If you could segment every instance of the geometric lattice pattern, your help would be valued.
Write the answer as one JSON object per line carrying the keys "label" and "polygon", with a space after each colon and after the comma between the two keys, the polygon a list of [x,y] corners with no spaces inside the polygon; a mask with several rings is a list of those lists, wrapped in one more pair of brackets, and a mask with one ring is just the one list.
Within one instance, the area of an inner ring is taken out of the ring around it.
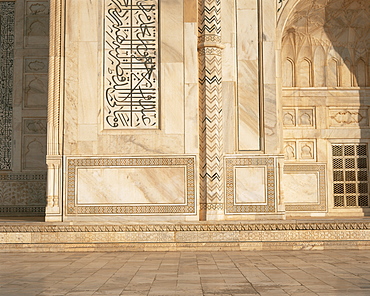
{"label": "geometric lattice pattern", "polygon": [[[67,162],[67,207],[66,214],[92,215],[96,214],[101,215],[109,214],[138,215],[143,214],[148,215],[171,214],[196,214],[195,172],[195,157],[164,157],[158,158],[150,157],[134,157],[132,158],[69,158]],[[102,205],[94,206],[84,206],[76,204],[76,178],[77,174],[76,170],[79,168],[106,168],[123,167],[129,168],[132,167],[185,167],[186,189],[186,204],[182,205],[163,205],[159,204],[143,205],[126,205],[122,204],[111,206]]]}
{"label": "geometric lattice pattern", "polygon": [[0,170],[11,170],[12,132],[12,119],[13,111],[12,107],[13,87],[13,73],[14,51],[14,14],[15,2],[9,2],[0,2]]}
{"label": "geometric lattice pattern", "polygon": [[368,167],[367,144],[332,144],[333,166],[333,183],[334,203],[334,207],[369,207]]}

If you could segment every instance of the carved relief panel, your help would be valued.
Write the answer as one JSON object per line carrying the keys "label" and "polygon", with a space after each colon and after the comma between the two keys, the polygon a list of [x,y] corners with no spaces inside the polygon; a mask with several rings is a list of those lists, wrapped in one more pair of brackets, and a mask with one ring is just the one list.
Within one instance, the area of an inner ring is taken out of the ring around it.
{"label": "carved relief panel", "polygon": [[308,107],[298,108],[293,108],[285,107],[287,108],[283,108],[283,124],[284,128],[315,128],[315,108]]}
{"label": "carved relief panel", "polygon": [[25,84],[24,92],[23,109],[46,109],[47,107],[48,73],[48,58],[29,57],[25,57],[24,60],[24,86]]}
{"label": "carved relief panel", "polygon": [[48,46],[49,40],[49,5],[48,1],[26,1],[25,6],[26,6],[25,21],[25,26],[24,43],[26,48],[44,48]]}

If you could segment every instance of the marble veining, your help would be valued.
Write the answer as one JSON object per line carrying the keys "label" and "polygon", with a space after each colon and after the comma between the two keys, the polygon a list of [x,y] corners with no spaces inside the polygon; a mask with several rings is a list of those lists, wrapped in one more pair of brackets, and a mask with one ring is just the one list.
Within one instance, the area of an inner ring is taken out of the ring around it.
{"label": "marble veining", "polygon": [[169,167],[153,168],[133,168],[79,168],[77,171],[77,201],[78,205],[99,204],[185,204],[186,190],[185,168],[178,167],[174,168]]}

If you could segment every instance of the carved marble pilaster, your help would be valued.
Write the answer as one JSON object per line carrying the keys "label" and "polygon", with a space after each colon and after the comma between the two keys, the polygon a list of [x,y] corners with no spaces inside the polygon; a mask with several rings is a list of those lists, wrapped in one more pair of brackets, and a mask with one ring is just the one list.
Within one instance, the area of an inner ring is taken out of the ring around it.
{"label": "carved marble pilaster", "polygon": [[50,0],[50,47],[49,70],[49,82],[48,105],[47,155],[48,175],[46,221],[62,221],[61,203],[62,181],[61,177],[62,171],[62,159],[61,150],[62,138],[61,114],[63,98],[62,93],[62,73],[63,45],[63,14],[64,0]]}
{"label": "carved marble pilaster", "polygon": [[217,219],[217,216],[223,214],[224,195],[223,188],[223,134],[222,93],[222,69],[221,64],[222,60],[221,27],[221,0],[199,0],[198,4],[199,10],[199,41],[198,45],[199,57],[200,121],[200,220],[206,220],[208,216],[212,215],[212,219]]}

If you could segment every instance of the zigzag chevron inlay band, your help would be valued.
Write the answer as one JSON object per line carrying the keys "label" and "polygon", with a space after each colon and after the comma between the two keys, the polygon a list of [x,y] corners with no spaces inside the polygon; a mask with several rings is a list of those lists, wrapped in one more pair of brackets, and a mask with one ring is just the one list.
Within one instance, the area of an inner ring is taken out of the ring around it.
{"label": "zigzag chevron inlay band", "polygon": [[[221,55],[222,51],[221,38],[221,20],[220,16],[221,0],[199,0],[199,55],[200,113],[200,215],[200,219],[206,220],[207,210],[223,210],[222,204],[223,200],[223,128],[222,123],[223,119],[222,110],[222,62]],[[214,203],[218,205],[216,207],[209,206]]]}

